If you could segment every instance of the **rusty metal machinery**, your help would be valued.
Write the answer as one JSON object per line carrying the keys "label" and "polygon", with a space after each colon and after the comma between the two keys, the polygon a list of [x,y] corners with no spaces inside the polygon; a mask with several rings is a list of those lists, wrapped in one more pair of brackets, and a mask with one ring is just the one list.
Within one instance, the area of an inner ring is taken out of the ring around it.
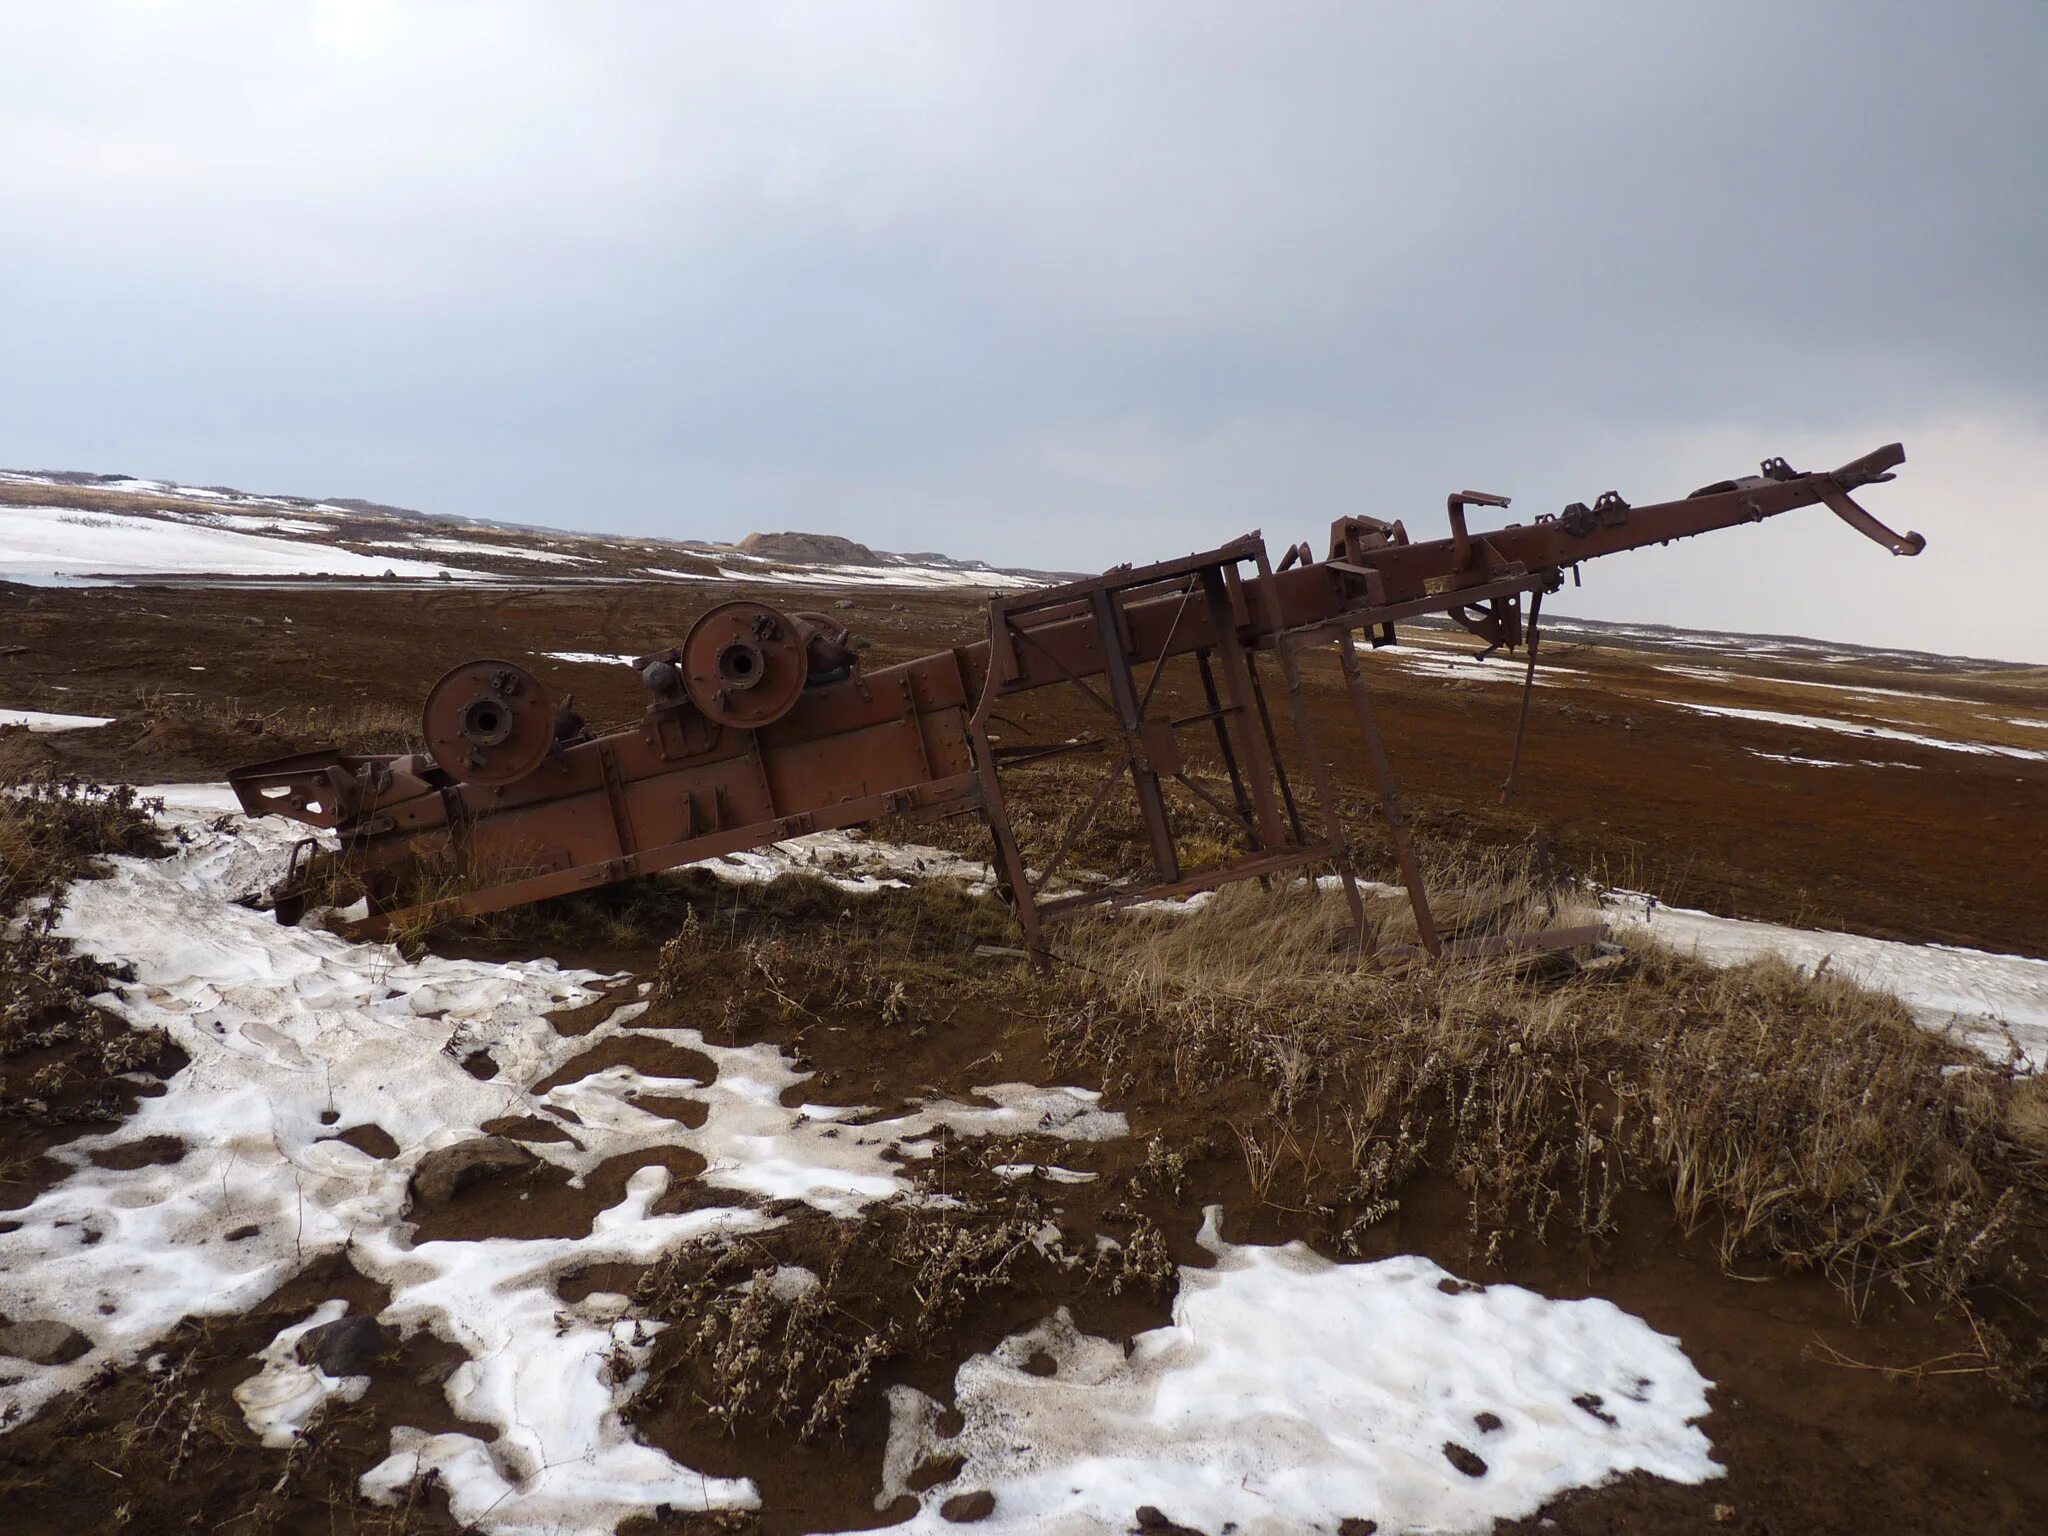
{"label": "rusty metal machinery", "polygon": [[[1080,913],[1319,866],[1339,877],[1365,947],[1376,944],[1301,683],[1304,653],[1332,646],[1425,950],[1435,954],[1584,942],[1580,931],[1454,942],[1440,938],[1413,854],[1354,637],[1393,644],[1401,622],[1445,614],[1491,649],[1525,650],[1528,668],[1508,784],[1520,754],[1539,648],[1541,600],[1587,560],[1821,505],[1896,555],[1918,555],[1925,540],[1891,532],[1852,499],[1857,488],[1891,479],[1905,453],[1894,443],[1828,473],[1799,473],[1773,458],[1758,475],[1716,483],[1676,501],[1633,507],[1613,493],[1487,533],[1468,527],[1469,506],[1507,507],[1506,498],[1465,491],[1448,498],[1449,537],[1413,541],[1402,523],[1355,516],[1334,523],[1325,560],[1296,544],[1274,566],[1258,533],[1186,557],[991,599],[982,640],[888,668],[863,669],[856,641],[833,619],[743,599],[712,607],[675,646],[635,659],[651,703],[637,724],[596,734],[517,664],[487,659],[455,668],[430,691],[421,724],[428,754],[306,753],[238,769],[229,778],[248,815],[280,814],[336,835],[334,845],[304,844],[273,898],[282,921],[340,882],[368,898],[364,933],[494,911],[893,814],[982,813],[994,837],[997,877],[1034,952],[1045,952],[1047,926]],[[1024,767],[1086,755],[1102,766],[1050,850],[1027,862],[1005,786]],[[1148,867],[1126,879],[1060,878],[1080,839],[1117,793],[1132,797]],[[1007,712],[1022,695],[1064,689],[1099,722],[1096,730],[1037,744],[1010,739]],[[1173,810],[1175,796],[1232,828],[1236,847],[1193,849]],[[1171,664],[1204,707],[1171,716],[1160,683]],[[1279,673],[1286,695],[1277,711],[1264,688],[1262,658]],[[1283,726],[1305,785],[1290,779]],[[1203,783],[1190,754],[1221,768]]]}

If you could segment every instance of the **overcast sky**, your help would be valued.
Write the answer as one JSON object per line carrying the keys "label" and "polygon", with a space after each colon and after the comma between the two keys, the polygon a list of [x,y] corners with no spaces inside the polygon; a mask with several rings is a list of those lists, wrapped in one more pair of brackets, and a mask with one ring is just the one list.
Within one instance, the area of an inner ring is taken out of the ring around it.
{"label": "overcast sky", "polygon": [[1436,533],[1450,488],[1511,493],[1519,517],[1616,488],[1636,503],[1678,495],[1777,453],[1813,469],[1902,438],[1910,457],[1899,483],[1864,493],[1876,515],[1929,536],[1921,560],[1895,560],[1821,511],[1592,566],[1564,612],[1840,637],[2048,663],[2048,7],[2042,0],[1473,4],[985,4],[86,3],[0,10],[0,465],[112,471],[596,529],[724,539],[781,527],[842,532],[876,545],[1071,569],[1167,556],[1261,527],[1276,547],[1360,510]]}

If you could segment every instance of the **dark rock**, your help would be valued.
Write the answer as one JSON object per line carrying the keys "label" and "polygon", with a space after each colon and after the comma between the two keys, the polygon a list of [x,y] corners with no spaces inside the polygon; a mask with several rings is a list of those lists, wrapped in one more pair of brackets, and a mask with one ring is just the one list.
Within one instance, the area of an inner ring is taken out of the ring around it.
{"label": "dark rock", "polygon": [[1178,1523],[1155,1506],[1145,1505],[1135,1511],[1135,1524],[1132,1529],[1136,1536],[1204,1536],[1199,1530]]}
{"label": "dark rock", "polygon": [[1340,1522],[1338,1530],[1340,1536],[1374,1536],[1378,1529],[1377,1522],[1373,1520],[1359,1517],[1347,1517]]}
{"label": "dark rock", "polygon": [[995,1496],[986,1489],[949,1497],[940,1507],[940,1514],[945,1520],[955,1523],[972,1523],[986,1518],[993,1513],[996,1506]]}
{"label": "dark rock", "polygon": [[1474,1417],[1474,1424],[1484,1433],[1491,1433],[1497,1431],[1503,1427],[1503,1422],[1499,1416],[1489,1411],[1483,1411]]}
{"label": "dark rock", "polygon": [[21,1359],[44,1365],[56,1365],[73,1361],[93,1349],[92,1341],[84,1334],[64,1323],[53,1320],[26,1320],[0,1327],[0,1355]]}
{"label": "dark rock", "polygon": [[1484,1476],[1488,1470],[1487,1463],[1470,1449],[1456,1443],[1446,1441],[1442,1449],[1446,1459],[1459,1471],[1469,1477],[1476,1478]]}
{"label": "dark rock", "polygon": [[362,1376],[374,1360],[392,1349],[396,1342],[389,1331],[368,1315],[354,1314],[316,1326],[299,1337],[295,1353],[302,1364],[315,1365],[329,1377]]}
{"label": "dark rock", "polygon": [[452,1199],[463,1189],[479,1181],[506,1173],[527,1171],[538,1165],[539,1159],[520,1144],[500,1135],[474,1138],[432,1151],[421,1158],[413,1173],[410,1188],[413,1199],[442,1204]]}
{"label": "dark rock", "polygon": [[964,1455],[954,1454],[934,1455],[921,1464],[906,1480],[905,1486],[909,1491],[920,1493],[956,1478],[965,1465]]}

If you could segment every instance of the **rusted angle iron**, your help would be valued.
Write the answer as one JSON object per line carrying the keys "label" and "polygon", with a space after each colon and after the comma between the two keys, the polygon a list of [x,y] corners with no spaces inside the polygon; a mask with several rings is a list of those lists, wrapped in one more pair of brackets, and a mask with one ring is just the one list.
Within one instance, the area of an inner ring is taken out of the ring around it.
{"label": "rusted angle iron", "polygon": [[[1034,950],[1044,950],[1044,925],[1106,905],[1126,905],[1315,866],[1335,871],[1367,945],[1372,942],[1322,748],[1304,702],[1300,655],[1333,643],[1425,949],[1441,950],[1352,637],[1391,644],[1404,621],[1442,613],[1497,649],[1534,648],[1541,597],[1584,561],[1822,505],[1896,554],[1918,555],[1925,540],[1886,529],[1852,500],[1855,489],[1889,479],[1905,455],[1895,443],[1828,473],[1796,474],[1780,460],[1675,501],[1632,507],[1615,495],[1487,532],[1469,529],[1465,509],[1507,501],[1467,491],[1449,497],[1450,536],[1416,541],[1399,521],[1338,519],[1322,562],[1295,545],[1276,569],[1256,532],[1197,554],[990,600],[983,640],[871,671],[845,628],[823,614],[788,614],[750,599],[720,604],[698,619],[681,643],[635,660],[651,702],[635,724],[594,733],[513,660],[482,660],[455,668],[431,690],[422,717],[426,753],[309,752],[237,769],[229,778],[248,815],[282,814],[335,837],[303,848],[273,898],[279,918],[294,922],[308,901],[357,891],[368,903],[363,933],[494,911],[889,815],[984,814],[995,842],[997,875]],[[1103,762],[1103,775],[1060,846],[1034,866],[1014,832],[1005,774],[1083,749]],[[1137,879],[1051,881],[1081,832],[1119,786],[1133,796],[1151,867]],[[1068,690],[1105,720],[1086,748],[1006,741],[998,706],[1050,687]],[[1241,847],[1189,866],[1169,791],[1231,824]],[[1158,689],[1168,663],[1191,659],[1208,708],[1185,718],[1163,714]],[[1205,786],[1185,756],[1190,731],[1229,786]],[[1262,656],[1285,683],[1284,718],[1266,694]],[[1290,777],[1282,724],[1307,787]]]}

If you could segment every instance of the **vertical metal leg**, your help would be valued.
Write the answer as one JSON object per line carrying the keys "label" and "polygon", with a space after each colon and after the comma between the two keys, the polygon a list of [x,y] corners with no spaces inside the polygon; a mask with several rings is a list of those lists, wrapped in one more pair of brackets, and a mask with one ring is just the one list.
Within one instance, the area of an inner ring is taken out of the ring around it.
{"label": "vertical metal leg", "polygon": [[1142,715],[1127,646],[1117,619],[1117,604],[1109,592],[1098,587],[1090,596],[1104,670],[1124,733],[1133,787],[1152,850],[1155,867],[1161,881],[1170,883],[1180,878],[1177,854],[1159,779],[1147,759],[1139,731]]}
{"label": "vertical metal leg", "polygon": [[1433,956],[1440,955],[1442,947],[1428,903],[1426,889],[1414,857],[1403,810],[1349,630],[1341,630],[1338,639],[1339,656],[1367,750],[1368,763],[1373,774],[1403,877],[1408,889],[1424,948]]}
{"label": "vertical metal leg", "polygon": [[1026,946],[1042,966],[1047,957],[1035,895],[1007,813],[1006,803],[990,744],[979,718],[969,721],[967,734],[980,782],[983,809],[996,849],[995,867],[999,880],[1006,885],[1026,941]]}
{"label": "vertical metal leg", "polygon": [[1321,752],[1302,693],[1300,675],[1296,657],[1282,629],[1270,566],[1262,547],[1256,552],[1267,628],[1275,635],[1279,662],[1288,687],[1292,719],[1322,811],[1327,840],[1335,851],[1335,861],[1359,943],[1368,954],[1376,947],[1376,939],[1365,912],[1357,886],[1353,861],[1329,782],[1327,764]]}
{"label": "vertical metal leg", "polygon": [[1266,745],[1270,753],[1276,779],[1295,841],[1301,843],[1307,841],[1302,819],[1280,751],[1276,732],[1256,664],[1255,653],[1247,652],[1245,656],[1246,667],[1256,711]]}
{"label": "vertical metal leg", "polygon": [[[1201,572],[1208,615],[1243,752],[1256,814],[1259,837],[1264,847],[1278,847],[1286,842],[1286,830],[1273,792],[1276,781],[1284,786],[1269,726],[1265,727],[1264,740],[1252,717],[1264,709],[1257,696],[1249,656],[1239,641],[1236,622],[1220,571],[1212,567]],[[1297,822],[1296,843],[1302,842]]]}
{"label": "vertical metal leg", "polygon": [[1200,647],[1194,654],[1207,705],[1212,717],[1219,750],[1232,786],[1234,802],[1239,815],[1250,832],[1253,852],[1265,848],[1262,832],[1254,818],[1241,769],[1230,737],[1229,722],[1224,718],[1208,650]]}
{"label": "vertical metal leg", "polygon": [[1512,797],[1527,728],[1540,638],[1540,614],[1543,592],[1533,593],[1527,635],[1527,669],[1510,766],[1501,791],[1501,805],[1507,805]]}

